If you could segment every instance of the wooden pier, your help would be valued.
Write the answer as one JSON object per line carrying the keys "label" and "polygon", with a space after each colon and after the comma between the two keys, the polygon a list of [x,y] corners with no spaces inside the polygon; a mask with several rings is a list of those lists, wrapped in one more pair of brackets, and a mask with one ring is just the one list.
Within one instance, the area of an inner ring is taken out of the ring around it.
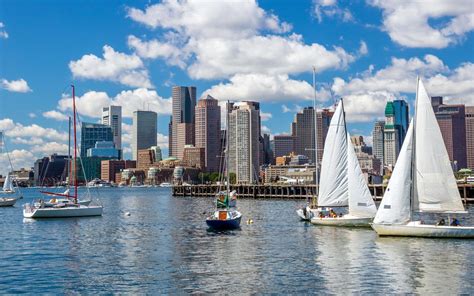
{"label": "wooden pier", "polygon": [[[316,185],[293,185],[275,184],[255,185],[251,184],[247,185],[239,184],[241,185],[230,185],[231,190],[236,190],[239,198],[269,198],[292,199],[308,199],[316,195]],[[224,189],[222,186],[213,184],[209,185],[176,185],[172,187],[172,192],[173,196],[194,196],[203,197],[214,196],[219,190],[219,188]],[[458,188],[462,199],[465,204],[470,203],[474,203],[474,184],[458,184]],[[382,196],[386,189],[386,185],[379,184],[375,185],[369,185],[369,189],[375,200],[381,200]]]}

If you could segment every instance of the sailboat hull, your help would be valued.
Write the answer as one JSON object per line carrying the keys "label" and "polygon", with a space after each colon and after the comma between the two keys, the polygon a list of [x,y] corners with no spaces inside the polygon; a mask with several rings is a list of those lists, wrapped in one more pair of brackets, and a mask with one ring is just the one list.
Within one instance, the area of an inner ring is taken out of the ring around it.
{"label": "sailboat hull", "polygon": [[416,237],[439,238],[474,238],[474,227],[460,226],[442,226],[421,224],[419,220],[402,225],[374,224],[371,225],[374,230],[376,231],[379,236],[395,236]]}
{"label": "sailboat hull", "polygon": [[23,213],[25,218],[57,218],[78,217],[101,216],[103,211],[103,206],[84,206],[80,205],[76,207],[52,208],[33,208],[25,206]]}
{"label": "sailboat hull", "polygon": [[335,217],[337,218],[325,217],[324,218],[316,217],[311,219],[311,223],[315,225],[331,226],[348,227],[370,227],[370,223],[372,222],[373,218],[362,218],[353,216],[345,215],[342,217]]}
{"label": "sailboat hull", "polygon": [[16,198],[0,198],[0,207],[5,207],[14,206],[17,200]]}

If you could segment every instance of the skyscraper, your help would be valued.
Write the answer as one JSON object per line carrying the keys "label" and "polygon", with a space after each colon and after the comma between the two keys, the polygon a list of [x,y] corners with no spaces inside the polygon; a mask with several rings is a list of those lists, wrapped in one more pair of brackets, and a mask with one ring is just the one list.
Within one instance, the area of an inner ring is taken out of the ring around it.
{"label": "skyscraper", "polygon": [[384,165],[394,167],[400,150],[400,145],[399,134],[400,136],[399,127],[395,123],[395,111],[393,101],[388,101],[385,109],[385,113],[386,119],[384,129]]}
{"label": "skyscraper", "polygon": [[157,113],[150,111],[134,111],[133,114],[132,139],[132,159],[137,161],[138,150],[144,149],[148,149],[153,146],[157,146]]}
{"label": "skyscraper", "polygon": [[[194,132],[195,116],[196,94],[196,87],[174,86],[172,89],[172,112],[170,142],[170,156],[174,156],[182,159],[182,153],[185,145],[194,145]],[[180,132],[180,145],[184,147],[178,148],[178,132]],[[177,155],[179,150],[181,155]],[[185,136],[185,139],[181,138]]]}
{"label": "skyscraper", "polygon": [[113,138],[113,142],[115,146],[115,148],[120,149],[121,149],[121,134],[122,112],[122,107],[120,106],[116,106],[110,105],[112,106],[105,107],[103,108],[102,113],[102,124],[110,126],[112,128]]}
{"label": "skyscraper", "polygon": [[466,106],[465,111],[466,133],[466,149],[467,167],[473,170],[474,170],[474,106]]}
{"label": "skyscraper", "polygon": [[394,100],[393,102],[393,106],[395,115],[395,119],[394,121],[396,128],[398,131],[399,144],[398,142],[399,147],[402,147],[403,142],[406,134],[408,130],[409,122],[409,110],[407,102],[404,100]]}
{"label": "skyscraper", "polygon": [[195,146],[198,148],[205,148],[205,167],[208,172],[219,172],[219,166],[220,160],[219,156],[220,152],[220,145],[221,111],[218,101],[209,95],[204,99],[199,100],[195,109]]}
{"label": "skyscraper", "polygon": [[384,130],[385,122],[383,121],[376,121],[372,132],[373,144],[373,155],[382,162],[384,159]]}
{"label": "skyscraper", "polygon": [[466,128],[465,105],[448,105],[443,103],[442,97],[432,97],[432,104],[443,138],[450,160],[456,165],[458,169],[467,167],[466,154],[467,156],[466,145]]}
{"label": "skyscraper", "polygon": [[81,136],[80,157],[87,157],[87,150],[90,148],[95,148],[96,142],[101,141],[113,141],[113,136],[112,127],[103,124],[91,123],[83,122],[81,129]]}
{"label": "skyscraper", "polygon": [[240,102],[230,106],[228,127],[229,137],[229,171],[236,174],[236,181],[239,183],[253,183],[258,180],[259,168],[259,149],[260,127],[260,117],[259,104],[255,102]]}
{"label": "skyscraper", "polygon": [[275,148],[274,149],[274,153],[275,157],[286,156],[293,152],[294,152],[294,137],[291,135],[275,135],[274,138],[274,144]]}
{"label": "skyscraper", "polygon": [[[305,107],[302,111],[297,113],[292,124],[292,129],[294,140],[294,152],[299,155],[306,155],[310,161],[314,163],[315,157],[315,141],[314,118],[314,111],[313,107]],[[330,122],[334,112],[328,109],[318,110],[316,117],[317,125],[317,133],[318,161],[321,162],[323,154],[325,141]]]}

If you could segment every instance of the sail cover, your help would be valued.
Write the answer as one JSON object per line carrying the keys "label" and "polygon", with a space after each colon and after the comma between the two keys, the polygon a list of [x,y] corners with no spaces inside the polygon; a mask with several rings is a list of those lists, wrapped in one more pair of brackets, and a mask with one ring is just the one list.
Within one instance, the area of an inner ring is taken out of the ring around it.
{"label": "sail cover", "polygon": [[347,172],[348,168],[347,153],[347,139],[342,99],[337,107],[335,112],[331,120],[325,142],[321,169],[320,190],[318,200],[318,206],[324,207],[347,206],[348,204],[348,179]]}
{"label": "sail cover", "polygon": [[416,167],[414,199],[413,209],[418,211],[429,212],[463,212],[464,209],[457,186],[447,151],[443,141],[442,135],[432,107],[430,99],[421,80],[418,80],[418,84],[415,117],[415,169]]}
{"label": "sail cover", "polygon": [[410,220],[410,204],[412,165],[413,133],[413,119],[408,130],[398,158],[387,188],[383,198],[373,222],[377,224],[404,224]]}
{"label": "sail cover", "polygon": [[356,154],[348,132],[347,136],[348,150],[348,189],[349,211],[350,215],[363,218],[371,218],[375,216],[376,212],[376,207],[363,174]]}

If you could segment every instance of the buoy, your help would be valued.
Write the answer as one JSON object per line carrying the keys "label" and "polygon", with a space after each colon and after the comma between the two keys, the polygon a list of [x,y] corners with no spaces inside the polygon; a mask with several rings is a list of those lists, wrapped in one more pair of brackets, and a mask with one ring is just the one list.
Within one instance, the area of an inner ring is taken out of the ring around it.
{"label": "buoy", "polygon": [[247,224],[253,224],[253,220],[252,219],[248,219],[247,222]]}
{"label": "buoy", "polygon": [[130,216],[132,214],[130,212],[126,212],[125,215],[126,216]]}

